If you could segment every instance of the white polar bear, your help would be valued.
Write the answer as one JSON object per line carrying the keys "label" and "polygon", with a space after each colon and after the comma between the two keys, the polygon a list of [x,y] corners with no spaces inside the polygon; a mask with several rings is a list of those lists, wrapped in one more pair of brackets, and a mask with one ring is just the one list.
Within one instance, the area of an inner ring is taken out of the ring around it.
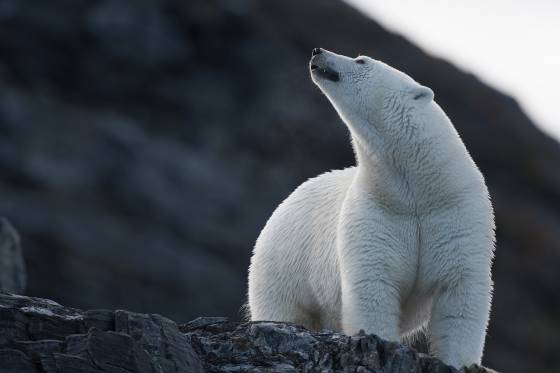
{"label": "white polar bear", "polygon": [[449,364],[459,367],[481,362],[492,293],[491,266],[494,248],[494,223],[493,212],[484,180],[447,116],[433,100],[433,92],[403,73],[379,61],[363,56],[354,59],[316,48],[310,62],[312,79],[326,95],[350,131],[358,166],[325,173],[302,184],[276,209],[257,239],[249,272],[248,308],[252,320],[284,321],[297,323],[313,329],[325,328],[353,335],[361,329],[389,340],[398,340],[427,326],[432,354]]}

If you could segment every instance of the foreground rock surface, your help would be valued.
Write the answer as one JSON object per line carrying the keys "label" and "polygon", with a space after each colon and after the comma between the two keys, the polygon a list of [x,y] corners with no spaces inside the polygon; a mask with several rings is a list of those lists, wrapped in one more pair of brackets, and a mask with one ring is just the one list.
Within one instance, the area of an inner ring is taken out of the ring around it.
{"label": "foreground rock surface", "polygon": [[[0,293],[0,372],[250,372],[440,372],[459,372],[435,359],[399,344],[382,340],[373,335],[362,335],[351,337],[327,331],[311,332],[294,325],[268,322],[252,323],[229,322],[227,318],[215,317],[199,318],[181,326],[162,316],[123,311],[97,310],[85,311],[64,307],[50,300]],[[474,366],[461,371],[471,373],[489,371],[483,368]]]}

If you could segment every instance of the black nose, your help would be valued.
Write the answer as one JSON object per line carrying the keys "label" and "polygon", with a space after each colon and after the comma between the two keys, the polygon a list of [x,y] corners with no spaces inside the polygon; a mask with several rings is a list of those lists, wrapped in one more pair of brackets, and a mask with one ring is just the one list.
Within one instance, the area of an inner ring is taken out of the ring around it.
{"label": "black nose", "polygon": [[322,53],[322,49],[320,48],[314,48],[312,51],[312,56],[317,55]]}

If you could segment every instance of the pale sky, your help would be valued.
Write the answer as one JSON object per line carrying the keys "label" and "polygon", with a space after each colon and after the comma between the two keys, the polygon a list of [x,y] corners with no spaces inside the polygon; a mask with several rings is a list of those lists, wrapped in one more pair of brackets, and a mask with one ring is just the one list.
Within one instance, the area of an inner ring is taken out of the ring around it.
{"label": "pale sky", "polygon": [[424,0],[346,0],[374,18],[388,29],[400,33],[431,54],[445,58],[464,70],[471,72],[490,85],[516,98],[526,112],[539,127],[560,140],[560,0],[470,0],[466,1]]}

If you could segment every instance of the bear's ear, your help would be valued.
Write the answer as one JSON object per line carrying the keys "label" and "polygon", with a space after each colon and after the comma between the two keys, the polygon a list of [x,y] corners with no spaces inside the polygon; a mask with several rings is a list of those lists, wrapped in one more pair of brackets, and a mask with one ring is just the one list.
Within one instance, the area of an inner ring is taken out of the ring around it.
{"label": "bear's ear", "polygon": [[434,97],[434,94],[432,90],[425,86],[419,85],[415,87],[409,92],[409,93],[413,100],[415,100],[419,102],[427,102],[425,103],[432,101]]}

